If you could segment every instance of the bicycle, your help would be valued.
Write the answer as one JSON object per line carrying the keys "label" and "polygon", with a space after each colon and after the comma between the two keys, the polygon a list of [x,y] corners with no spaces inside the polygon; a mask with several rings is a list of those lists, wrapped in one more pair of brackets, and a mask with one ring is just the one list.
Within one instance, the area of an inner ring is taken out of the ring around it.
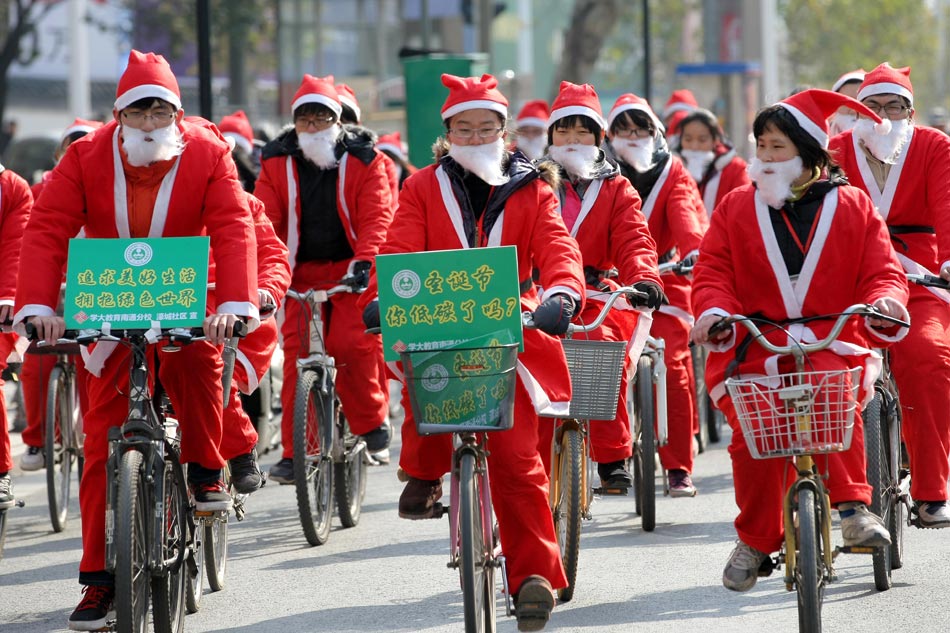
{"label": "bicycle", "polygon": [[297,360],[298,375],[293,416],[294,440],[293,470],[299,514],[306,541],[312,545],[323,545],[329,537],[334,499],[341,524],[345,527],[354,527],[359,522],[366,486],[368,460],[364,440],[350,431],[335,388],[336,368],[334,358],[325,352],[323,306],[334,294],[362,291],[350,283],[342,282],[326,290],[311,289],[305,292],[289,290],[286,297],[300,302],[310,311],[309,328],[309,356]]}
{"label": "bicycle", "polygon": [[[463,597],[465,633],[492,633],[496,626],[495,593],[495,572],[500,568],[506,599],[506,616],[512,613],[505,561],[493,516],[487,457],[487,433],[512,428],[518,344],[473,348],[452,348],[434,351],[400,351],[411,406],[419,434],[454,433],[455,437],[450,480],[450,505],[436,504],[434,518],[449,514],[450,534],[450,550],[448,567],[459,571]],[[458,401],[465,403],[462,407],[453,407],[450,416],[443,415],[446,390],[460,390]]]}
{"label": "bicycle", "polygon": [[825,586],[836,579],[833,562],[839,553],[873,554],[882,547],[831,546],[831,509],[829,496],[814,456],[848,450],[851,443],[862,367],[828,371],[805,370],[806,355],[827,349],[837,338],[852,316],[871,316],[906,327],[907,323],[883,315],[867,304],[854,304],[838,315],[834,326],[824,339],[811,343],[798,342],[787,346],[773,345],[762,333],[752,318],[734,314],[718,322],[709,330],[711,335],[733,323],[742,323],[751,337],[771,353],[782,356],[793,355],[796,371],[766,377],[726,378],[726,387],[735,409],[750,454],[754,459],[789,458],[795,466],[796,476],[784,497],[783,517],[785,541],[773,564],[776,569],[784,562],[786,590],[797,590],[800,631],[821,632],[821,609]]}

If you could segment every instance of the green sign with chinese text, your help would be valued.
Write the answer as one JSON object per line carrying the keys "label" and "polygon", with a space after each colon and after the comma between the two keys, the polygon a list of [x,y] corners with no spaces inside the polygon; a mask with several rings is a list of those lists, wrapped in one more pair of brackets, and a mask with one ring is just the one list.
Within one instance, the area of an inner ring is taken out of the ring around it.
{"label": "green sign with chinese text", "polygon": [[201,326],[205,316],[210,241],[208,237],[181,237],[176,238],[118,239],[71,239],[69,245],[65,302],[66,327],[71,329],[100,328],[107,322],[114,329],[149,329],[155,321],[163,328]]}
{"label": "green sign with chinese text", "polygon": [[496,247],[384,255],[377,256],[376,261],[384,352],[386,361],[399,360],[399,352],[443,349],[449,347],[470,346],[489,337],[501,344],[514,343],[522,344],[521,306],[515,246]]}

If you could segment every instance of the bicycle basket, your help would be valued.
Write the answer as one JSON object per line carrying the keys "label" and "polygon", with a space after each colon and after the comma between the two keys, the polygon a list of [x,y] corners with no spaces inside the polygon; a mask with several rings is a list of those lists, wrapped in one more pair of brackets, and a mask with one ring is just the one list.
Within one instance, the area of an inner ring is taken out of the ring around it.
{"label": "bicycle basket", "polygon": [[418,432],[423,435],[466,431],[493,431],[511,429],[514,419],[513,415],[518,343],[498,346],[400,352],[412,411]]}
{"label": "bicycle basket", "polygon": [[847,450],[851,444],[860,378],[861,367],[846,370],[798,372],[768,377],[726,380],[726,386],[735,407],[746,443],[753,458],[762,459],[773,457],[839,452]]}
{"label": "bicycle basket", "polygon": [[572,385],[572,395],[568,417],[589,420],[612,420],[616,418],[619,393],[627,346],[625,341],[606,341],[575,339],[562,339],[561,341],[567,361]]}

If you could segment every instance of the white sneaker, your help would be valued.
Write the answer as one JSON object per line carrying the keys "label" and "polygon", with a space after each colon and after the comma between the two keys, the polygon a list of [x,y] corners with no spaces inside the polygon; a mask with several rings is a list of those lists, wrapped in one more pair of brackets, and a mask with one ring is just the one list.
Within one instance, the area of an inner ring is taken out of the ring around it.
{"label": "white sneaker", "polygon": [[369,465],[374,466],[387,465],[391,462],[391,457],[389,448],[385,448],[379,451],[371,452],[367,453]]}
{"label": "white sneaker", "polygon": [[845,546],[879,547],[891,544],[890,536],[881,519],[869,511],[865,504],[853,502],[839,504],[838,509],[841,520],[841,530]]}
{"label": "white sneaker", "polygon": [[946,501],[935,501],[933,502],[918,502],[917,509],[920,527],[927,528],[945,528],[950,527],[950,508]]}
{"label": "white sneaker", "polygon": [[765,561],[769,558],[768,554],[758,551],[740,540],[731,554],[723,573],[722,580],[724,587],[733,591],[742,592],[750,590],[756,583],[758,577],[765,574],[760,574],[760,569]]}
{"label": "white sneaker", "polygon": [[40,447],[27,446],[27,450],[22,456],[20,462],[20,466],[23,471],[35,471],[43,469],[45,466],[44,450]]}

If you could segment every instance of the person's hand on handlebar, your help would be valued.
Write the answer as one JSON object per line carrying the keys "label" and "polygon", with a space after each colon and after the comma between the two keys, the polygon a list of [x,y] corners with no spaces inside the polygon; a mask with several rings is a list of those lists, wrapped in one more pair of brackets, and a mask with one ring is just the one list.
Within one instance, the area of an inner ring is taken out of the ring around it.
{"label": "person's hand on handlebar", "polygon": [[632,287],[637,290],[646,294],[646,298],[637,298],[632,301],[633,307],[639,307],[643,306],[655,310],[659,309],[663,303],[668,303],[668,299],[662,289],[657,283],[650,281],[641,281],[633,284]]}
{"label": "person's hand on handlebar", "polygon": [[707,344],[718,344],[723,343],[731,337],[733,332],[731,327],[727,327],[720,331],[710,336],[709,331],[713,326],[725,318],[719,314],[706,314],[698,319],[695,323],[690,334],[690,338],[693,343],[698,345]]}
{"label": "person's hand on handlebar", "polygon": [[941,268],[940,273],[940,277],[946,281],[950,281],[950,262]]}
{"label": "person's hand on handlebar", "polygon": [[[907,312],[903,305],[891,298],[884,297],[877,300],[872,305],[877,311],[886,316],[899,319],[905,319],[907,316]],[[874,329],[886,329],[894,326],[894,324],[878,318],[872,317],[868,317],[868,326]]]}
{"label": "person's hand on handlebar", "polygon": [[59,316],[35,316],[26,318],[26,322],[31,323],[35,329],[37,340],[41,340],[53,343],[64,336],[66,329],[65,321],[63,317]]}
{"label": "person's hand on handlebar", "polygon": [[237,315],[231,314],[213,314],[206,317],[203,324],[203,328],[206,339],[214,345],[222,345],[234,335],[234,325],[241,319]]}
{"label": "person's hand on handlebar", "polygon": [[551,335],[560,335],[566,333],[577,308],[576,303],[572,297],[562,293],[555,293],[545,299],[533,314],[533,320],[536,328]]}

